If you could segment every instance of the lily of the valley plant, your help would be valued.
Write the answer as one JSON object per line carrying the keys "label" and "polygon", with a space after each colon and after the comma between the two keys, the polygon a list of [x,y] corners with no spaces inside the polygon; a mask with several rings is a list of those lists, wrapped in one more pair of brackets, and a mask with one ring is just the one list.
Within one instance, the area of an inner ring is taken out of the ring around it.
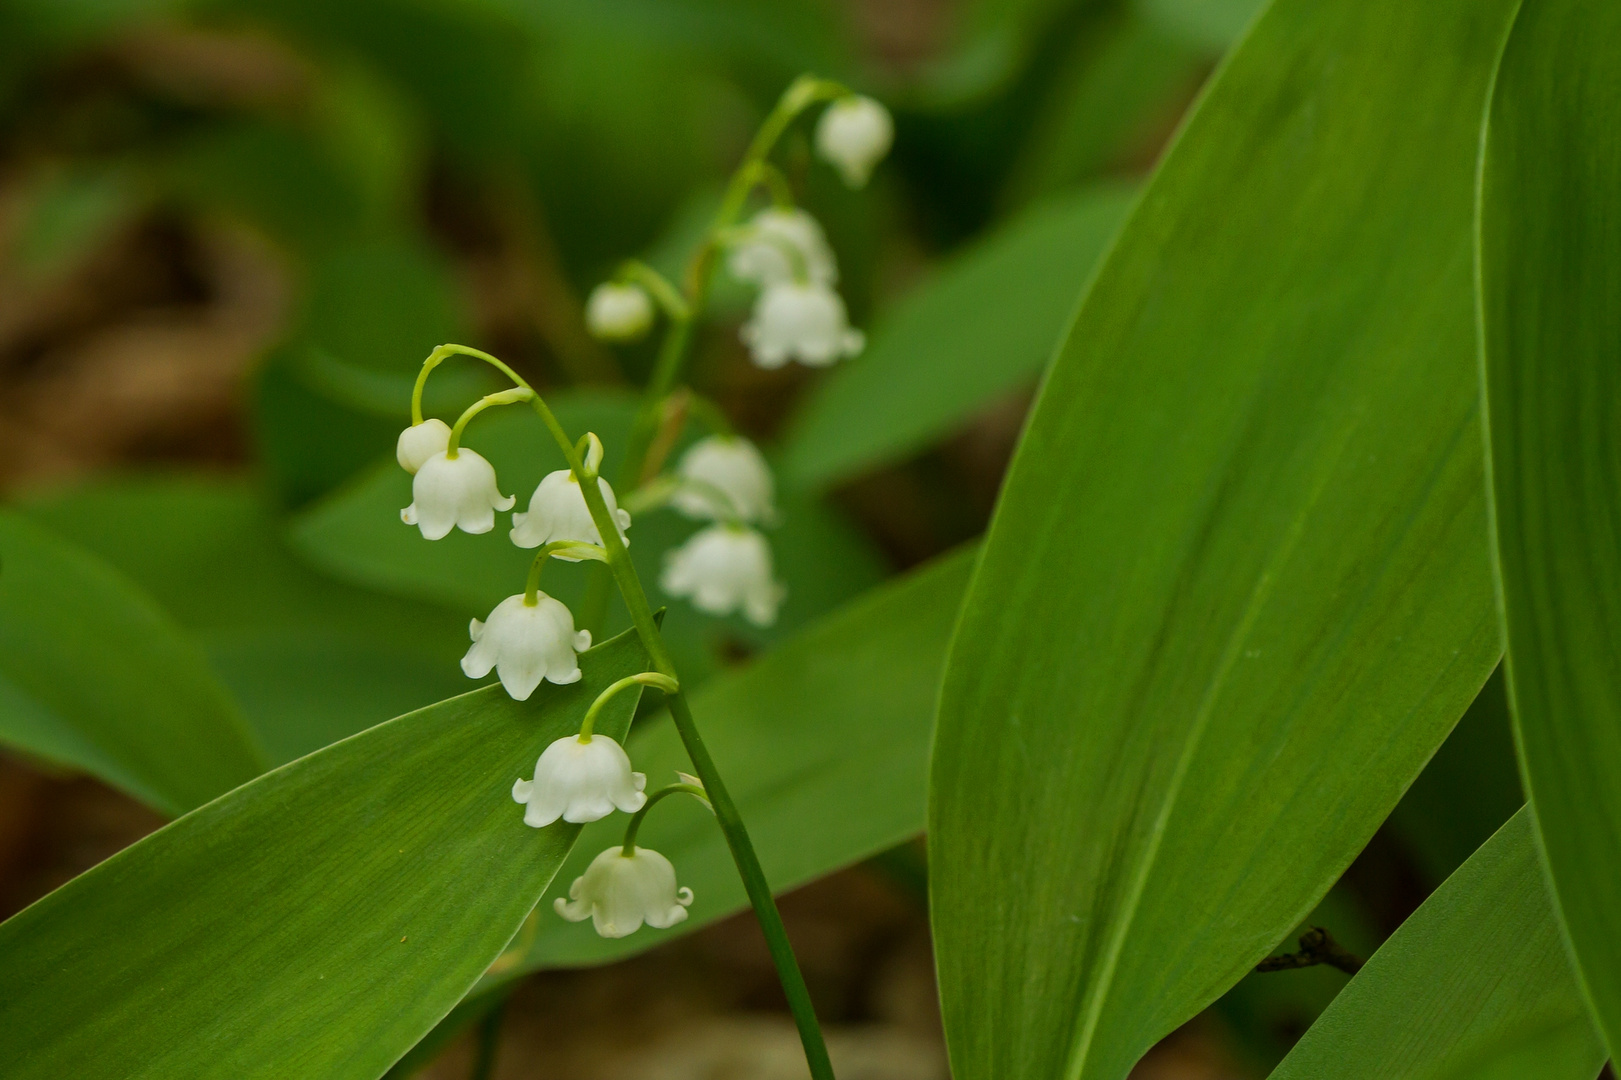
{"label": "lily of the valley plant", "polygon": [[[720,410],[680,385],[694,324],[704,310],[710,275],[722,255],[733,276],[758,288],[758,298],[740,335],[758,366],[825,365],[860,352],[865,338],[847,322],[835,257],[818,222],[794,203],[789,183],[769,159],[781,136],[802,114],[824,104],[813,139],[818,152],[854,188],[864,184],[891,144],[893,129],[884,106],[826,80],[803,76],[789,87],[750,145],[679,290],[647,265],[632,261],[594,291],[587,305],[587,326],[604,341],[633,341],[648,333],[661,311],[667,323],[662,348],[620,465],[624,506],[602,470],[605,448],[593,432],[575,441],[532,387],[495,356],[460,345],[440,345],[424,362],[412,399],[413,424],[398,437],[398,461],[414,476],[412,501],[400,517],[432,541],[458,528],[474,535],[493,531],[496,513],[514,510],[516,496],[502,493],[494,466],[462,441],[471,419],[490,407],[527,402],[563,452],[569,468],[547,474],[511,522],[510,542],[537,551],[525,587],[470,624],[471,646],[461,664],[469,678],[486,678],[493,670],[512,698],[527,700],[544,681],[565,685],[581,678],[577,654],[589,648],[604,597],[586,597],[592,612],[581,619],[540,588],[541,572],[550,559],[605,562],[654,668],[614,683],[591,704],[578,734],[556,740],[539,754],[531,778],[513,782],[514,824],[590,823],[620,811],[632,814],[623,843],[599,854],[555,909],[571,922],[590,919],[599,935],[620,938],[646,925],[664,929],[683,921],[694,899],[667,858],[634,842],[642,819],[662,798],[683,792],[706,802],[723,830],[779,972],[815,1078],[833,1076],[806,988],[745,827],[704,746],[643,586],[627,554],[632,515],[665,506],[710,523],[665,557],[661,588],[712,615],[739,613],[759,626],[773,623],[788,586],[775,578],[771,549],[763,531],[777,521],[772,474],[757,447],[733,431]],[[606,702],[631,687],[661,690],[697,774],[651,793],[620,743],[593,730]],[[473,404],[452,425],[422,415],[423,386],[434,369],[456,354],[483,360],[514,384]],[[657,432],[677,395],[712,431],[683,455],[673,470],[644,482]],[[739,222],[753,196],[763,189],[772,205]]]}

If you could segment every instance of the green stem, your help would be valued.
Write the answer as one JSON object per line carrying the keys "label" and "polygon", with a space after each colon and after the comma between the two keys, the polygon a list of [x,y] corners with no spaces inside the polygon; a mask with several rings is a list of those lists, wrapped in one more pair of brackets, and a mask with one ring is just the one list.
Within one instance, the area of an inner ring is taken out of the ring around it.
{"label": "green stem", "polygon": [[669,318],[673,320],[685,320],[690,318],[691,313],[686,300],[666,278],[650,265],[638,259],[631,259],[624,263],[616,276],[620,280],[636,282],[646,289],[659,304]]}
{"label": "green stem", "polygon": [[579,732],[579,739],[583,742],[591,740],[595,721],[602,710],[618,693],[632,686],[652,686],[669,695],[679,690],[679,684],[676,679],[658,672],[643,672],[620,679],[601,692],[587,711]]}
{"label": "green stem", "polygon": [[447,443],[446,456],[451,459],[456,458],[463,432],[472,418],[490,407],[514,403],[525,400],[533,396],[533,391],[526,387],[518,387],[484,396],[465,410],[454,424]]}
{"label": "green stem", "polygon": [[507,1000],[503,997],[480,1022],[478,1030],[477,1052],[470,1076],[470,1080],[489,1080],[493,1075],[499,1048],[500,1036]]}
{"label": "green stem", "polygon": [[691,794],[709,804],[708,794],[703,786],[687,783],[673,783],[657,791],[649,797],[641,808],[635,812],[628,824],[622,846],[622,853],[626,858],[635,854],[635,839],[644,818],[656,803],[669,795],[681,793]]}

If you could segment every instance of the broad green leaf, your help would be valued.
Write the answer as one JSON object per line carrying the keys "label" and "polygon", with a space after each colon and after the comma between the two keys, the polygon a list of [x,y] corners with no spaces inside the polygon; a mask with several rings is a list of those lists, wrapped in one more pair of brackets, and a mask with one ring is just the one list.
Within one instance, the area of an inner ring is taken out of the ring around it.
{"label": "broad green leaf", "polygon": [[182,813],[257,775],[264,755],[195,643],[131,582],[93,555],[8,512],[0,516],[0,740],[44,758],[89,771],[165,813]]}
{"label": "broad green leaf", "polygon": [[1130,206],[1133,191],[1116,185],[1090,188],[1023,213],[1003,231],[960,257],[905,301],[874,334],[872,345],[858,358],[836,369],[814,392],[790,425],[781,458],[785,482],[807,486],[822,486],[922,449],[997,397],[1034,383],[1072,316],[1077,297]]}
{"label": "broad green leaf", "polygon": [[1244,30],[1265,5],[1266,0],[1134,0],[1135,6],[1148,17],[1191,44],[1216,52],[1223,51],[1241,36]]}
{"label": "broad green leaf", "polygon": [[[635,638],[624,636],[581,655],[582,680],[566,687],[544,683],[528,702],[516,702],[492,686],[396,719],[257,779],[142,840],[0,925],[0,974],[9,990],[0,1003],[0,1057],[15,1078],[218,1076],[374,1080],[456,1004],[500,952],[550,882],[580,829],[561,822],[539,831],[526,827],[509,791],[548,743],[574,730],[594,697],[612,681],[644,668],[645,655]],[[626,694],[614,700],[604,733],[622,739],[636,702]]]}
{"label": "broad green leaf", "polygon": [[1472,182],[1481,108],[1513,0],[1278,0],[1233,54],[1163,163],[1091,289],[1052,368],[1008,478],[947,664],[933,768],[929,838],[934,932],[947,1036],[956,1080],[1025,1075],[1118,1080],[1146,1049],[1229,988],[1312,909],[1373,833],[1489,676],[1501,649],[1491,599],[1474,365],[1470,261]]}
{"label": "broad green leaf", "polygon": [[1613,1051],[1621,1044],[1621,726],[1621,363],[1621,147],[1614,135],[1621,118],[1621,7],[1563,0],[1526,0],[1506,48],[1489,114],[1481,178],[1480,279],[1495,532],[1510,695],[1524,777],[1560,913],[1596,1017]]}
{"label": "broad green leaf", "polygon": [[1606,1056],[1586,1017],[1583,998],[1571,971],[1542,875],[1528,814],[1518,812],[1399,928],[1344,989],[1271,1076],[1271,1080],[1385,1080],[1398,1077],[1420,1080],[1593,1080]]}
{"label": "broad green leaf", "polygon": [[[411,478],[390,461],[294,519],[293,540],[299,551],[331,573],[358,584],[446,604],[480,618],[503,598],[521,590],[534,553],[511,544],[504,516],[491,534],[472,536],[458,532],[431,544],[399,520],[399,510],[411,501]],[[881,561],[868,542],[819,498],[790,490],[780,501],[782,524],[769,532],[779,577],[788,585],[788,595],[775,626],[762,630],[736,618],[719,619],[699,613],[684,600],[663,595],[657,587],[664,554],[702,526],[666,509],[637,515],[629,531],[630,553],[654,602],[669,604],[664,632],[689,687],[716,671],[726,650],[737,643],[749,647],[769,645],[875,584],[884,576]],[[520,511],[545,473],[565,466],[560,452],[532,412],[518,406],[473,421],[464,440],[496,466],[502,492],[516,495]],[[574,435],[595,431],[607,446],[606,469],[613,470],[636,408],[630,395],[611,392],[580,392],[550,400],[563,426]],[[588,567],[554,562],[544,572],[542,588],[573,607],[583,594]],[[627,623],[621,610],[610,622],[610,629]]]}
{"label": "broad green leaf", "polygon": [[180,474],[113,478],[28,503],[21,508],[29,518],[88,548],[131,578],[193,634],[250,721],[274,763],[280,764],[388,719],[472,688],[457,664],[468,644],[465,613],[355,588],[313,571],[286,548],[266,497],[244,481]]}

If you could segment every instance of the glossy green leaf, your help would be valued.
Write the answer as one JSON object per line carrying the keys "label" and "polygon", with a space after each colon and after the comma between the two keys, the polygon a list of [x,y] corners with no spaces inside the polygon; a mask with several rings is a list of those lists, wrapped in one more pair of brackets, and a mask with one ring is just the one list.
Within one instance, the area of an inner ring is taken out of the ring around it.
{"label": "glossy green leaf", "polygon": [[[0,1003],[0,1055],[11,1078],[313,1077],[374,1080],[449,1011],[495,959],[549,883],[580,830],[562,822],[538,831],[525,826],[509,791],[549,742],[574,730],[597,693],[614,680],[645,668],[640,642],[624,635],[581,656],[582,680],[566,687],[544,683],[528,702],[515,702],[495,686],[408,714],[261,777],[117,854],[0,926],[0,974],[9,990]],[[636,701],[629,693],[614,699],[605,733],[622,739]]]}
{"label": "glossy green leaf", "polygon": [[1012,466],[948,661],[935,751],[929,838],[935,944],[953,1074],[960,1080],[1019,1075],[1118,1080],[1146,1049],[1229,988],[1309,912],[1371,836],[1484,683],[1500,653],[1490,585],[1474,365],[1469,223],[1480,113],[1513,0],[1278,0],[1232,56],[1160,168],[1094,284],[1052,369]]}
{"label": "glossy green leaf", "polygon": [[274,763],[280,764],[388,719],[473,688],[457,665],[467,646],[467,614],[353,587],[316,572],[288,551],[266,497],[246,482],[205,475],[120,476],[24,504],[27,517],[88,548],[131,578],[198,639],[213,666],[237,700]]}
{"label": "glossy green leaf", "polygon": [[1488,841],[1400,927],[1344,989],[1271,1076],[1271,1080],[1386,1080],[1397,1077],[1419,1080],[1511,1080],[1593,1080],[1606,1056],[1585,1015],[1585,1005],[1569,965],[1542,875],[1528,815],[1522,810]]}
{"label": "glossy green leaf", "polygon": [[1244,30],[1265,5],[1266,0],[1134,0],[1135,6],[1148,17],[1191,44],[1216,52],[1224,50],[1240,37]]}
{"label": "glossy green leaf", "polygon": [[180,813],[256,776],[263,766],[263,753],[193,640],[131,582],[93,555],[10,513],[0,516],[0,740],[44,758],[89,771],[165,813]]}
{"label": "glossy green leaf", "polygon": [[[504,516],[491,534],[473,536],[458,532],[431,544],[399,520],[399,510],[411,501],[411,478],[390,461],[294,519],[293,540],[299,551],[330,572],[358,584],[446,604],[480,617],[505,597],[521,590],[534,553],[511,544]],[[685,600],[664,596],[657,586],[664,554],[701,526],[667,509],[637,515],[629,533],[631,555],[654,603],[670,605],[664,629],[684,679],[692,687],[719,668],[725,653],[737,644],[750,648],[772,644],[882,580],[884,566],[869,542],[830,507],[814,496],[788,491],[780,501],[781,525],[769,532],[779,577],[789,590],[775,625],[761,630],[736,617],[719,619],[697,612]],[[565,467],[561,454],[534,414],[523,408],[510,408],[472,422],[464,441],[495,464],[502,492],[516,495],[520,511],[545,473]],[[606,469],[613,470],[636,408],[630,395],[612,392],[579,392],[550,400],[562,424],[572,433],[597,432],[607,447]],[[588,567],[554,562],[544,572],[542,588],[573,607],[583,594]],[[610,629],[627,624],[622,609],[610,622]]]}
{"label": "glossy green leaf", "polygon": [[1001,232],[958,259],[901,304],[874,334],[870,347],[858,358],[838,368],[816,389],[790,425],[782,455],[784,482],[808,486],[824,485],[920,450],[999,397],[1035,383],[1073,313],[1077,297],[1132,203],[1132,190],[1118,186],[1094,187],[1025,212]]}
{"label": "glossy green leaf", "polygon": [[1558,903],[1595,1015],[1613,1049],[1621,1045],[1621,726],[1621,210],[1621,145],[1614,136],[1621,119],[1621,10],[1612,4],[1526,0],[1505,51],[1490,111],[1481,179],[1480,268],[1496,547],[1508,651],[1507,670],[1523,773]]}

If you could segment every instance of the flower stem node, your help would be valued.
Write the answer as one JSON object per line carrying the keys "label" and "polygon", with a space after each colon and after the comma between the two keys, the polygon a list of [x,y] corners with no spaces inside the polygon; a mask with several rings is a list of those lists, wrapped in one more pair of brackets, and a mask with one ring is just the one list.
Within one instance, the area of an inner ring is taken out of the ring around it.
{"label": "flower stem node", "polygon": [[487,621],[471,620],[470,633],[473,644],[461,661],[462,670],[471,678],[483,678],[496,669],[502,684],[512,698],[525,701],[543,679],[556,684],[570,684],[582,678],[576,655],[591,647],[590,631],[575,631],[572,613],[564,604],[539,591],[531,605],[523,594],[508,597],[494,608]]}
{"label": "flower stem node", "polygon": [[775,621],[779,606],[786,594],[785,587],[774,579],[771,550],[764,536],[756,530],[737,525],[717,524],[699,531],[683,545],[667,554],[660,585],[671,596],[688,597],[697,609],[713,615],[725,615],[739,609],[755,625],[766,626]]}
{"label": "flower stem node", "polygon": [[585,315],[588,329],[597,339],[613,342],[632,342],[641,339],[653,325],[654,311],[652,300],[645,289],[638,284],[606,282],[595,287],[588,300]]}
{"label": "flower stem node", "polygon": [[397,459],[402,468],[414,476],[430,458],[446,451],[452,430],[443,420],[431,418],[403,430],[397,442]]}
{"label": "flower stem node", "polygon": [[632,814],[646,805],[645,774],[632,771],[631,762],[618,741],[600,734],[569,735],[552,742],[538,758],[532,781],[516,780],[511,793],[515,802],[527,804],[524,823],[539,829],[560,819],[572,823],[587,823],[609,816],[616,809]]}
{"label": "flower stem node", "polygon": [[762,368],[775,370],[794,358],[809,366],[826,367],[841,358],[858,354],[865,345],[864,334],[849,326],[845,305],[837,293],[825,284],[787,282],[769,286],[758,297],[750,321],[741,328],[740,339],[749,347],[754,364]]}
{"label": "flower stem node", "polygon": [[469,449],[459,448],[455,452],[441,451],[429,456],[414,473],[412,503],[401,511],[401,520],[407,524],[418,526],[424,539],[439,540],[456,528],[471,534],[487,533],[494,528],[494,511],[512,509],[514,497],[500,495],[494,468],[484,457]]}
{"label": "flower stem node", "polygon": [[773,477],[764,457],[750,440],[737,435],[711,435],[699,441],[685,452],[676,469],[678,477],[687,483],[671,495],[671,505],[690,518],[730,519],[769,524],[776,519]]}
{"label": "flower stem node", "polygon": [[735,239],[731,242],[727,265],[732,275],[740,280],[762,287],[797,281],[831,286],[837,283],[838,273],[834,254],[819,223],[803,209],[774,207],[759,211],[747,225],[735,230]]}
{"label": "flower stem node", "polygon": [[815,142],[818,153],[839,171],[847,186],[858,189],[865,185],[874,167],[888,152],[893,142],[894,128],[891,116],[883,105],[868,96],[850,95],[834,102],[823,113],[816,128]]}
{"label": "flower stem node", "polygon": [[674,868],[668,859],[651,849],[636,847],[628,855],[620,845],[604,850],[571,885],[568,900],[558,896],[553,905],[562,918],[577,922],[590,918],[598,935],[607,938],[626,937],[645,924],[658,929],[667,929],[685,920],[694,895],[689,887],[678,888]]}
{"label": "flower stem node", "polygon": [[[578,482],[571,470],[563,469],[548,474],[537,487],[529,502],[527,512],[514,514],[510,539],[521,548],[535,548],[547,543],[567,540],[602,546],[602,537],[591,516]],[[629,541],[625,531],[631,524],[631,514],[619,508],[608,480],[599,477],[597,482],[610,515],[615,520],[621,541],[628,547]],[[555,557],[569,561],[581,561],[573,556],[558,553]]]}

